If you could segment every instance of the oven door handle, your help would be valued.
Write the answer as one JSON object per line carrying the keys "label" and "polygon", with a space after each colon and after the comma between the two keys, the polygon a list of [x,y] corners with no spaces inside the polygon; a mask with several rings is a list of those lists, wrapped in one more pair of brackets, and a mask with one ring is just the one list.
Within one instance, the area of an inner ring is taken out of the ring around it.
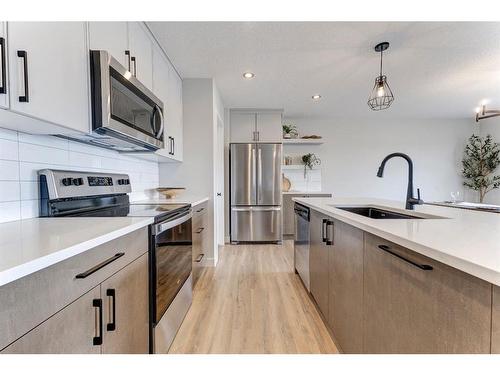
{"label": "oven door handle", "polygon": [[183,213],[182,216],[178,217],[173,220],[169,220],[165,222],[157,224],[153,226],[153,235],[157,235],[167,230],[177,226],[191,219],[192,217],[192,212],[190,209],[188,213]]}

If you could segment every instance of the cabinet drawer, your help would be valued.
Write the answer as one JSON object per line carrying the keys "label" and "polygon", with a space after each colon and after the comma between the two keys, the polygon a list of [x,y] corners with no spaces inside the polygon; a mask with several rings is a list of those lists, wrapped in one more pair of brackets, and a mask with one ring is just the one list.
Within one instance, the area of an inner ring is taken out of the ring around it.
{"label": "cabinet drawer", "polygon": [[[143,228],[99,246],[28,276],[0,287],[0,348],[3,348],[93,288],[141,255],[148,251],[148,228]],[[110,259],[114,260],[84,278],[75,278],[77,276]],[[123,253],[123,255],[115,259],[114,256],[119,253]]]}
{"label": "cabinet drawer", "polygon": [[490,338],[492,291],[491,284],[398,245],[365,232],[364,271],[364,352],[369,353],[488,353],[490,349]]}

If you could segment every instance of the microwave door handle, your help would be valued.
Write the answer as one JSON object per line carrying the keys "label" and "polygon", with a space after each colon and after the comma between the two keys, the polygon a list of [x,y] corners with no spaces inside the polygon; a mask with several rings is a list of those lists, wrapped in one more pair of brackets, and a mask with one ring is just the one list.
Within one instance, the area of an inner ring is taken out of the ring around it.
{"label": "microwave door handle", "polygon": [[155,133],[155,137],[158,139],[161,139],[164,129],[164,117],[160,107],[157,105],[155,105],[152,118],[152,126],[153,132],[155,132],[154,125],[156,115],[157,113],[160,117],[160,129]]}

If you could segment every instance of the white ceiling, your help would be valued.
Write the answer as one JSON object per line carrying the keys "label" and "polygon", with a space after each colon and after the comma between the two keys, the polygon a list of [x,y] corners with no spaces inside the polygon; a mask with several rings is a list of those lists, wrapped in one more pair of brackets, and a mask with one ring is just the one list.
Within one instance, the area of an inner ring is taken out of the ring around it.
{"label": "white ceiling", "polygon": [[[482,99],[488,98],[492,106],[500,107],[500,23],[356,22],[149,22],[149,26],[165,49],[174,65],[183,78],[215,78],[226,107],[269,108],[284,108],[288,117],[364,117],[373,116],[401,118],[472,118],[474,109]],[[374,44],[387,40],[392,44],[384,57],[384,70],[396,99],[388,111],[372,112],[366,103],[379,69],[379,55],[373,51]],[[249,70],[257,74],[253,80],[244,80],[241,74]],[[311,101],[311,95],[319,93],[324,97],[318,102]]]}

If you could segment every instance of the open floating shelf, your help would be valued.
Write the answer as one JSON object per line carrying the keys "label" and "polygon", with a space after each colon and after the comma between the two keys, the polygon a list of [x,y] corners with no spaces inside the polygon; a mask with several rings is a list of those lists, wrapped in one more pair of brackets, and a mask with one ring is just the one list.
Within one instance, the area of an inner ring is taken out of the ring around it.
{"label": "open floating shelf", "polygon": [[305,139],[299,138],[297,139],[283,139],[283,144],[286,145],[295,145],[293,144],[299,145],[297,144],[304,145],[320,145],[324,143],[323,139]]}

